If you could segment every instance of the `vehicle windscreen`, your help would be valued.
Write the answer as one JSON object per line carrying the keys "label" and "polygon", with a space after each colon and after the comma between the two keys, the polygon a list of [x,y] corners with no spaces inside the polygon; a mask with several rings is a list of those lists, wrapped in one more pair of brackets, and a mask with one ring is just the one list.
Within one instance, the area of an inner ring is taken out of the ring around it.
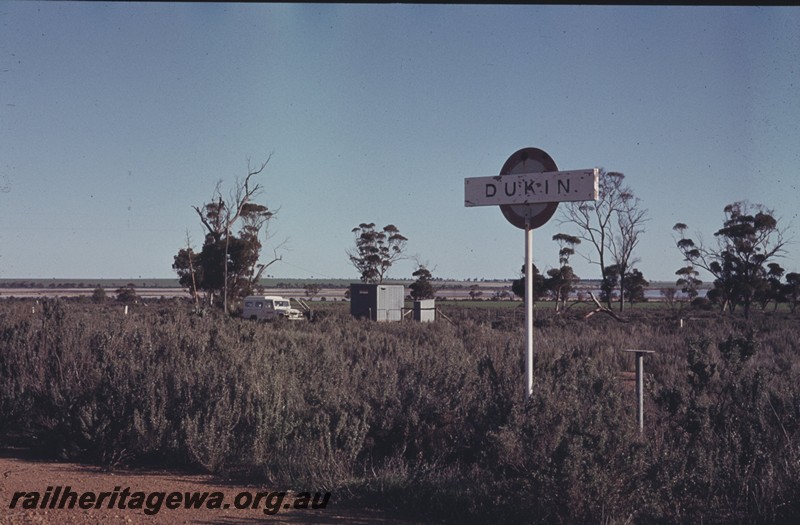
{"label": "vehicle windscreen", "polygon": [[289,301],[275,301],[275,307],[278,308],[289,308],[290,306]]}

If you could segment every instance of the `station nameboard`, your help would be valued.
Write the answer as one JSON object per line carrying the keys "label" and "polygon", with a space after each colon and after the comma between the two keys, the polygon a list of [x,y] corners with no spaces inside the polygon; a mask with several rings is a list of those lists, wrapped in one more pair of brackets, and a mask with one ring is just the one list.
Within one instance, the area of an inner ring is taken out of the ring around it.
{"label": "station nameboard", "polygon": [[[498,206],[504,217],[514,226],[525,230],[525,254],[524,275],[533,276],[533,230],[545,224],[554,214],[560,202],[594,201],[598,199],[599,168],[559,172],[555,162],[546,152],[538,148],[524,148],[517,151],[508,158],[498,176],[470,178],[465,178],[465,206]],[[533,279],[525,279],[526,357],[526,398],[531,397],[533,384]]]}
{"label": "station nameboard", "polygon": [[595,168],[580,170],[511,174],[500,176],[465,178],[465,207],[526,204],[596,200],[598,196],[599,169]]}

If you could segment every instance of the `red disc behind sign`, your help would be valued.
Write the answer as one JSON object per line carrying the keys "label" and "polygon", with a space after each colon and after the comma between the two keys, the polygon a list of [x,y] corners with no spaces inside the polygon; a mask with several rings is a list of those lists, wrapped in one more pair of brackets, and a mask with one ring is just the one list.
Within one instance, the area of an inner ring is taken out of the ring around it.
{"label": "red disc behind sign", "polygon": [[[501,212],[512,225],[522,229],[527,227],[534,229],[544,225],[554,214],[558,206],[558,201],[549,203],[523,204],[512,204],[500,205]],[[556,164],[552,158],[543,150],[536,148],[523,148],[511,155],[500,170],[500,176],[515,174],[549,172],[558,171]]]}

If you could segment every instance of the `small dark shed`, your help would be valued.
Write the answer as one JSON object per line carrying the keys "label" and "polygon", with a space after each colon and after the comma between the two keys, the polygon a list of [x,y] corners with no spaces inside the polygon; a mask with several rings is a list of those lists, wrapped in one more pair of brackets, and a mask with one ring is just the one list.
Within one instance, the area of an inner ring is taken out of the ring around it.
{"label": "small dark shed", "polygon": [[398,321],[402,320],[404,301],[404,285],[367,284],[357,283],[351,283],[350,289],[351,315],[357,318],[362,318],[380,321]]}

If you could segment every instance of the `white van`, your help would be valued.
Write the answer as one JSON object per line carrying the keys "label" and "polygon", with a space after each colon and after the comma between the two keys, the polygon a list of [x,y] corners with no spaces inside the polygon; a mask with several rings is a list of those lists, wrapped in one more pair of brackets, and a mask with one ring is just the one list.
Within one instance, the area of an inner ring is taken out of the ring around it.
{"label": "white van", "polygon": [[289,300],[279,296],[249,296],[244,298],[242,314],[243,318],[254,320],[265,320],[270,321],[279,319],[298,320],[304,319],[302,312],[291,307]]}

